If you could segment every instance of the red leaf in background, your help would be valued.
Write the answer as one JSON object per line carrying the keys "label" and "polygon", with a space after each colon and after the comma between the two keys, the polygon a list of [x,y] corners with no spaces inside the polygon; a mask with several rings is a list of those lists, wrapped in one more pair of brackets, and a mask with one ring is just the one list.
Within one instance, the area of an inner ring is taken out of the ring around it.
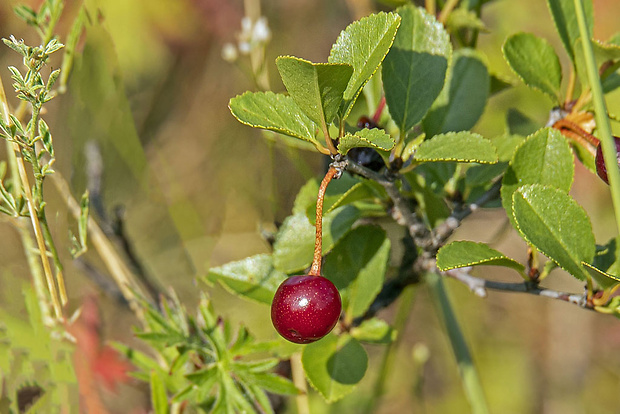
{"label": "red leaf in background", "polygon": [[92,361],[92,369],[98,380],[110,391],[115,391],[117,383],[126,383],[129,379],[127,372],[132,369],[132,365],[127,361],[122,358],[116,350],[108,346],[103,346],[94,361]]}

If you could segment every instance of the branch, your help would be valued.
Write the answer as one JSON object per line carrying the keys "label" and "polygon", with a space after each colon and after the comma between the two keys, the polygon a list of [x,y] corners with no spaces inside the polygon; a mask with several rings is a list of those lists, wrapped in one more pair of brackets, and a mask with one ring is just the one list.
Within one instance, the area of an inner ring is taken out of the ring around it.
{"label": "branch", "polygon": [[414,240],[417,246],[423,248],[430,243],[430,233],[424,224],[411,209],[407,200],[400,192],[394,181],[400,176],[389,172],[385,175],[377,173],[354,162],[348,160],[346,167],[347,170],[368,179],[375,181],[384,187],[394,206],[392,213],[392,217],[400,224],[406,227],[409,233]]}
{"label": "branch", "polygon": [[431,231],[426,228],[424,224],[411,209],[408,201],[400,192],[394,181],[400,178],[398,174],[389,173],[382,175],[359,165],[349,160],[347,164],[347,170],[368,179],[375,181],[384,187],[393,204],[392,217],[401,224],[407,227],[409,233],[415,244],[409,248],[421,247],[422,251],[414,261],[402,266],[397,277],[387,281],[365,314],[353,321],[351,326],[358,326],[362,321],[374,317],[378,311],[389,306],[396,301],[404,289],[409,285],[418,283],[426,273],[440,273],[451,277],[465,284],[472,292],[481,297],[487,297],[487,289],[499,291],[526,293],[564,301],[588,309],[593,309],[592,305],[588,304],[586,296],[546,289],[533,282],[506,283],[490,281],[472,276],[462,269],[457,269],[443,273],[437,269],[435,259],[436,252],[441,247],[460,225],[463,220],[481,207],[498,198],[500,194],[501,180],[497,180],[492,186],[473,203],[457,206],[443,223]]}
{"label": "branch", "polygon": [[487,297],[487,289],[509,292],[524,293],[556,299],[573,304],[585,309],[594,310],[593,306],[587,302],[587,298],[585,294],[573,294],[540,287],[537,283],[529,281],[514,283],[509,283],[492,281],[476,277],[468,273],[467,268],[455,269],[442,273],[445,275],[459,281],[464,284],[474,293],[478,296],[483,297]]}

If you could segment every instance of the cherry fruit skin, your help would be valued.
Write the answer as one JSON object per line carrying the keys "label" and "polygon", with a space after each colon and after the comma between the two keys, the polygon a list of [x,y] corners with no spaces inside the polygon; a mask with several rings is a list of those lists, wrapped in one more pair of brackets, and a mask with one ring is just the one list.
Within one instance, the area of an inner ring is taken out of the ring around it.
{"label": "cherry fruit skin", "polygon": [[[609,184],[607,171],[603,157],[602,149],[600,143],[598,144],[595,160],[596,170],[598,175],[605,183]],[[614,139],[616,150],[616,156],[619,167],[620,165],[620,137],[614,137]]]}
{"label": "cherry fruit skin", "polygon": [[274,327],[282,337],[294,343],[305,344],[313,342],[327,335],[336,324],[340,316],[342,306],[339,292],[332,282],[322,276],[303,275],[289,277],[277,288],[271,307],[271,316]]}

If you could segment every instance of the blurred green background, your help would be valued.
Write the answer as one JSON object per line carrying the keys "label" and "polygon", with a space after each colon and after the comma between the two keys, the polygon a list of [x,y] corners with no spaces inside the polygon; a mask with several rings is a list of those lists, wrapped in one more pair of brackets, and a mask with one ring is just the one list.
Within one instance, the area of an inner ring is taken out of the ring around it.
{"label": "blurred green background", "polygon": [[[276,335],[270,324],[268,308],[240,300],[219,287],[195,281],[209,267],[269,250],[260,231],[270,231],[288,215],[299,186],[322,169],[324,160],[314,153],[291,149],[263,138],[260,132],[239,124],[227,110],[228,99],[255,86],[240,63],[232,64],[221,58],[223,44],[236,41],[245,11],[260,6],[260,14],[267,17],[272,36],[265,58],[272,90],[284,90],[273,65],[276,55],[293,55],[317,62],[326,60],[331,45],[348,23],[372,10],[388,8],[383,4],[360,0],[245,0],[89,0],[93,23],[79,49],[67,93],[50,102],[45,117],[54,135],[58,170],[70,181],[77,198],[84,191],[91,159],[84,150],[95,143],[103,159],[102,202],[108,216],[121,206],[126,235],[147,274],[161,290],[172,285],[190,309],[198,300],[197,289],[208,290],[220,315],[247,325],[259,338],[270,339]],[[617,319],[535,296],[490,292],[488,299],[479,299],[456,282],[448,281],[451,297],[470,345],[493,413],[620,413],[620,324]],[[449,343],[426,288],[416,286],[413,306],[386,386],[386,395],[377,413],[456,413],[469,412]],[[480,49],[487,54],[491,72],[514,78],[500,53],[505,37],[519,31],[533,32],[553,44],[563,63],[564,77],[568,77],[568,62],[544,0],[496,0],[484,8],[483,20],[491,32],[480,36]],[[52,186],[47,185],[48,216],[63,254],[71,310],[77,309],[85,296],[95,295],[101,308],[104,339],[137,343],[132,336],[133,315],[101,289],[68,254],[66,228],[74,225]],[[547,98],[514,81],[516,86],[491,98],[476,131],[489,138],[504,133],[507,109],[516,108],[543,126],[553,103]],[[30,280],[21,244],[13,228],[0,219],[0,307],[25,317],[22,297],[16,293]],[[525,244],[506,226],[504,211],[484,210],[469,218],[453,238],[483,241],[523,262],[526,258]],[[573,195],[590,214],[599,244],[614,236],[608,188],[578,163]],[[362,412],[364,397],[372,387],[384,347],[370,346],[370,369],[355,394],[329,408],[314,394],[312,398],[313,412]],[[618,30],[620,4],[613,0],[595,0],[595,37],[605,40]],[[0,34],[36,42],[36,35],[11,13],[16,1],[0,1]],[[126,412],[130,402],[141,405],[148,397],[138,383],[128,383],[106,397],[112,412]],[[544,284],[557,289],[580,293],[584,286],[561,271],[555,271]],[[0,75],[9,94],[8,65],[20,65],[16,54],[0,47]],[[65,35],[80,3],[69,0],[58,30]],[[496,280],[515,281],[516,275],[494,268],[485,268],[478,275]],[[615,92],[608,100],[611,114],[620,114],[620,94]],[[88,264],[103,270],[94,252],[86,255]],[[395,309],[388,309],[380,315],[392,321]]]}

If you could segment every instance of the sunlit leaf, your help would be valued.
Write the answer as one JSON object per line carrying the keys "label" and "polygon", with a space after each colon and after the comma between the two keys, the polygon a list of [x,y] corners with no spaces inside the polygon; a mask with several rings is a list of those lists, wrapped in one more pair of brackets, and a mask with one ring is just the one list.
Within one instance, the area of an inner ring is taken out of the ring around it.
{"label": "sunlit leaf", "polygon": [[[273,258],[274,267],[278,270],[288,274],[306,269],[311,264],[314,250],[315,228],[308,219],[305,213],[298,213],[285,219],[279,231],[274,244]],[[351,230],[352,225],[360,216],[359,210],[351,205],[346,205],[332,211],[323,217],[323,254],[331,250],[336,242]]]}
{"label": "sunlit leaf", "polygon": [[571,187],[574,173],[573,154],[566,140],[556,129],[544,128],[529,136],[517,149],[503,178],[501,191],[502,203],[510,220],[514,224],[512,216],[512,196],[518,187],[527,184],[541,184],[558,188],[567,193]]}
{"label": "sunlit leaf", "polygon": [[380,12],[363,18],[351,24],[341,32],[332,48],[328,59],[329,63],[344,63],[353,66],[354,72],[344,93],[344,103],[339,113],[343,118],[347,117],[363,87],[376,71],[390,49],[400,22],[400,18],[397,14]]}
{"label": "sunlit leaf", "polygon": [[318,125],[322,125],[325,129],[332,122],[342,102],[344,93],[353,72],[353,68],[347,64],[321,63],[313,63],[299,58],[287,56],[281,56],[276,59],[276,65],[280,73],[283,82],[289,94],[304,113]]}
{"label": "sunlit leaf", "polygon": [[444,246],[437,252],[437,266],[440,270],[445,271],[452,269],[470,266],[481,265],[503,266],[516,270],[523,275],[525,269],[524,265],[506,256],[500,252],[491,248],[485,244],[468,241],[455,241]]}
{"label": "sunlit leaf", "polygon": [[347,134],[341,138],[337,148],[339,152],[344,155],[351,149],[357,147],[367,147],[385,151],[389,151],[394,147],[395,143],[394,139],[382,129],[376,128],[371,129],[362,129],[352,134]]}
{"label": "sunlit leaf", "polygon": [[583,262],[589,263],[593,260],[595,251],[595,242],[588,214],[564,191],[559,189],[538,184],[521,186],[513,195],[513,206],[512,211],[519,231],[526,240],[568,272],[582,281],[587,278],[587,274],[581,264]]}
{"label": "sunlit leaf", "polygon": [[299,107],[291,97],[281,94],[269,92],[247,92],[230,100],[229,107],[232,113],[240,122],[253,127],[271,130],[310,142],[318,146],[316,138],[317,126]]}
{"label": "sunlit leaf", "polygon": [[239,261],[233,262],[217,267],[211,268],[206,276],[209,281],[217,281],[235,293],[262,303],[270,304],[277,288],[287,275],[275,269],[271,255],[261,254],[260,255],[252,256]]}
{"label": "sunlit leaf", "polygon": [[483,163],[492,164],[498,162],[497,151],[491,141],[475,133],[464,131],[460,132],[454,132],[437,135],[430,139],[423,142],[415,153],[413,159],[417,161],[446,161],[469,162]]}
{"label": "sunlit leaf", "polygon": [[513,70],[527,86],[540,91],[547,95],[555,102],[559,102],[562,77],[560,61],[553,48],[547,41],[533,34],[527,33],[519,33],[509,37],[505,42],[502,48],[505,58]]}

